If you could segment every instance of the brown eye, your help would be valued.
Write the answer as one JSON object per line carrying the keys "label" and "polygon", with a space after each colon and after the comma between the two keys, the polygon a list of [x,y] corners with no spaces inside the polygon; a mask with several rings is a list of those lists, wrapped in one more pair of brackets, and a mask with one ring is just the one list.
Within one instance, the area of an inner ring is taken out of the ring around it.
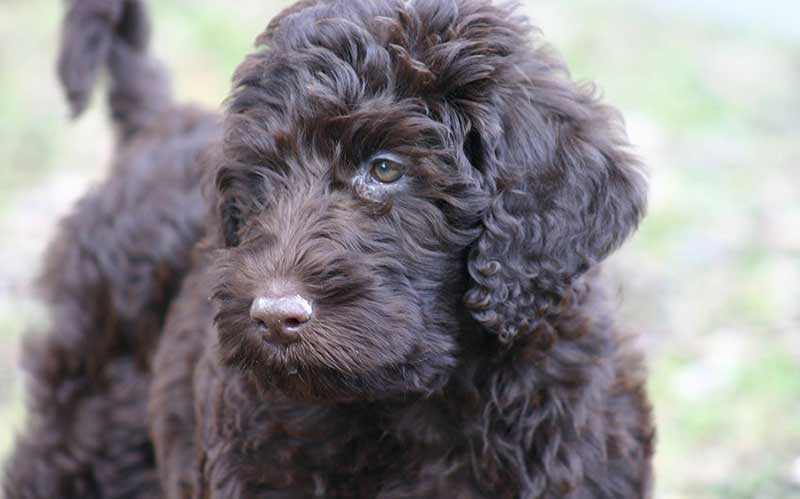
{"label": "brown eye", "polygon": [[391,183],[395,182],[401,178],[405,172],[405,168],[402,164],[386,159],[377,159],[371,163],[371,175],[381,183]]}

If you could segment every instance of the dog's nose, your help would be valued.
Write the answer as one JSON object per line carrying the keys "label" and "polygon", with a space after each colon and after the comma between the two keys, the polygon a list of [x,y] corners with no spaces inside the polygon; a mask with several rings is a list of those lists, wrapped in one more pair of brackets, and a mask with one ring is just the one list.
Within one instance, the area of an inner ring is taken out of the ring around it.
{"label": "dog's nose", "polygon": [[250,317],[262,327],[267,341],[275,343],[287,343],[299,340],[298,332],[310,320],[312,313],[312,306],[308,300],[299,295],[291,295],[287,296],[268,296],[256,297],[251,306]]}

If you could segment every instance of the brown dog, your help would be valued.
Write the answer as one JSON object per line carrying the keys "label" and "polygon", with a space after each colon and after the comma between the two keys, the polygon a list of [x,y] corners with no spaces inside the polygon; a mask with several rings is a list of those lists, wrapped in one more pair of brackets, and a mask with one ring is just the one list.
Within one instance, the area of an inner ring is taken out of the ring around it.
{"label": "brown dog", "polygon": [[[72,0],[65,27],[60,71],[75,111],[81,111],[99,70],[107,66],[111,76],[111,105],[119,136],[118,158],[108,181],[80,203],[51,248],[43,282],[52,307],[52,331],[29,344],[31,428],[19,441],[4,483],[8,498],[98,497],[297,498],[641,498],[649,496],[654,434],[640,357],[627,345],[605,302],[597,265],[632,233],[645,210],[645,183],[616,113],[569,79],[562,63],[533,33],[525,18],[483,0],[306,0],[283,12],[258,39],[260,48],[240,65],[221,129],[215,116],[172,105],[157,67],[147,56],[147,19],[140,0]],[[211,178],[207,196],[201,196],[203,178]]]}

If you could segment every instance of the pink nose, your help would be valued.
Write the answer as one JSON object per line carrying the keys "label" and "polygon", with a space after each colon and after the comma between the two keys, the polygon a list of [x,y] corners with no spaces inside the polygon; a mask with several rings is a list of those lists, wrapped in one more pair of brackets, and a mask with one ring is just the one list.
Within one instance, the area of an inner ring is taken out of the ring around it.
{"label": "pink nose", "polygon": [[257,297],[253,300],[250,310],[251,319],[259,324],[266,340],[272,343],[287,343],[299,340],[299,332],[305,324],[310,320],[313,310],[309,301],[300,295],[290,295],[288,296],[267,296]]}

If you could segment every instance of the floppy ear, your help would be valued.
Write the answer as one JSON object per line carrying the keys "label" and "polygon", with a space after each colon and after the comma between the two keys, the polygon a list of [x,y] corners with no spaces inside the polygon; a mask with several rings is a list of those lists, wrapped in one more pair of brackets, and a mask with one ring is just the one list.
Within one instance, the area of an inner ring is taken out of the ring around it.
{"label": "floppy ear", "polygon": [[[241,230],[249,216],[264,209],[264,204],[261,200],[265,198],[268,184],[264,174],[244,161],[249,160],[256,162],[247,148],[222,138],[219,142],[213,143],[205,152],[202,158],[204,175],[204,194],[212,208],[209,219],[212,230],[209,238],[219,247],[232,248],[240,245]],[[246,139],[259,135],[257,131],[247,128],[247,121],[234,116],[228,120],[226,133],[229,137],[239,135]]]}
{"label": "floppy ear", "polygon": [[215,189],[212,200],[216,204],[215,225],[217,230],[216,239],[217,243],[224,247],[237,247],[240,243],[241,231],[246,219],[253,213],[264,209],[263,200],[268,189],[267,178],[256,169],[231,161],[216,168],[215,177]]}
{"label": "floppy ear", "polygon": [[[496,86],[490,106],[482,106],[481,113],[472,113],[472,130],[465,145],[467,156],[482,173],[492,201],[483,218],[483,232],[469,254],[468,269],[473,283],[465,298],[465,303],[479,322],[505,342],[536,329],[559,312],[559,306],[576,279],[618,247],[635,228],[643,214],[646,202],[645,179],[638,161],[631,155],[621,119],[616,111],[599,103],[592,86],[580,86],[571,81],[561,62],[545,49],[531,50],[497,67]],[[546,344],[555,338],[549,328],[539,328]]]}

